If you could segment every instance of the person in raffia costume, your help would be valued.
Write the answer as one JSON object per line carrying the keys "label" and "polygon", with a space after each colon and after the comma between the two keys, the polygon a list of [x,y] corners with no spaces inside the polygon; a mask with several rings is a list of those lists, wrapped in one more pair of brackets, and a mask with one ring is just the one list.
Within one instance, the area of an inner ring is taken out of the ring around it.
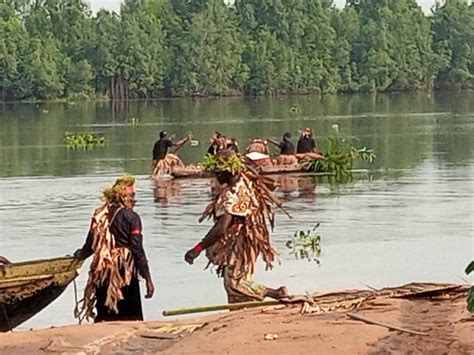
{"label": "person in raffia costume", "polygon": [[254,153],[260,153],[268,156],[267,158],[263,158],[256,160],[253,161],[254,165],[259,166],[270,166],[274,165],[272,160],[270,157],[270,150],[268,146],[268,142],[269,141],[258,138],[253,138],[250,143],[247,147],[245,152],[247,153],[245,154]]}
{"label": "person in raffia costume", "polygon": [[266,265],[266,270],[271,269],[276,256],[276,252],[271,245],[269,231],[267,223],[273,228],[274,220],[273,204],[281,207],[281,203],[273,194],[274,185],[273,180],[259,175],[242,164],[240,159],[233,151],[220,151],[216,157],[215,173],[218,180],[223,186],[222,190],[212,203],[208,205],[200,218],[200,222],[206,218],[214,218],[215,224],[200,243],[185,254],[185,260],[191,265],[204,249],[210,262],[217,266],[218,275],[224,278],[224,287],[228,296],[228,302],[232,303],[256,300],[262,300],[266,297],[277,299],[285,299],[289,297],[286,287],[274,289],[255,283],[252,279],[257,258],[261,255]]}
{"label": "person in raffia costume", "polygon": [[[142,241],[142,226],[140,217],[133,209],[135,202],[135,178],[131,176],[124,176],[117,179],[113,186],[103,191],[103,204],[95,210],[87,238],[83,247],[75,252],[74,256],[81,259],[85,259],[93,255],[92,261],[82,303],[76,307],[75,314],[78,319],[94,319],[95,322],[125,320],[143,320],[139,283],[138,279],[139,275],[146,280],[146,298],[151,298],[154,292],[154,287],[151,277]],[[97,310],[94,314],[94,305]]]}
{"label": "person in raffia costume", "polygon": [[221,150],[229,149],[235,152],[235,153],[239,153],[239,149],[238,142],[235,138],[229,137],[229,138],[219,132],[215,131],[214,135],[210,139],[210,145],[207,151],[207,154],[214,156]]}

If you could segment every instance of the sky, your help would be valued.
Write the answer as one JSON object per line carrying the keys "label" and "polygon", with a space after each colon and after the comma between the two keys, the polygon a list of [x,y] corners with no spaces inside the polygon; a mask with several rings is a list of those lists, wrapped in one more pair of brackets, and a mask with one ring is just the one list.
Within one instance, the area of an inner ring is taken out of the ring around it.
{"label": "sky", "polygon": [[[102,8],[109,10],[114,10],[118,12],[120,7],[121,0],[89,0],[91,5],[91,9],[95,12]],[[416,0],[422,7],[425,12],[429,12],[429,10],[434,4],[436,0]],[[337,6],[342,7],[346,2],[346,0],[334,0]]]}

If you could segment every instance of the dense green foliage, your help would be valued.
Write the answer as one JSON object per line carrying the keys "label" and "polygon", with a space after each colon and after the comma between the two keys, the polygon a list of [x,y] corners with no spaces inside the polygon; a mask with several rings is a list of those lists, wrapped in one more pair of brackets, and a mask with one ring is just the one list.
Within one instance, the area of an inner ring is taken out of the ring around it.
{"label": "dense green foliage", "polygon": [[93,15],[85,0],[4,0],[0,5],[0,100],[108,97],[114,99],[144,98],[170,96],[203,96],[354,92],[376,92],[440,88],[471,89],[474,85],[474,6],[466,0],[448,0],[434,7],[430,16],[426,16],[414,0],[349,0],[345,8],[336,9],[332,0],[235,0],[230,6],[223,0],[124,0],[119,14],[103,10]]}

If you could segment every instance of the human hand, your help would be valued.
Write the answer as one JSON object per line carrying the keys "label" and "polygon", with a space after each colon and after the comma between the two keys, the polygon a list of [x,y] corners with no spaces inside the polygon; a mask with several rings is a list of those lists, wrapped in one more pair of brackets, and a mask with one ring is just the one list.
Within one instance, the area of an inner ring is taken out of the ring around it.
{"label": "human hand", "polygon": [[153,295],[155,290],[153,283],[150,278],[150,280],[147,280],[146,285],[146,292],[147,290],[145,297],[147,299],[152,298]]}
{"label": "human hand", "polygon": [[200,254],[200,252],[194,248],[192,249],[191,249],[187,252],[186,253],[184,259],[185,257],[185,261],[191,265],[194,263],[194,259],[196,259]]}
{"label": "human hand", "polygon": [[12,263],[6,258],[2,256],[0,256],[0,264],[2,264],[7,265]]}

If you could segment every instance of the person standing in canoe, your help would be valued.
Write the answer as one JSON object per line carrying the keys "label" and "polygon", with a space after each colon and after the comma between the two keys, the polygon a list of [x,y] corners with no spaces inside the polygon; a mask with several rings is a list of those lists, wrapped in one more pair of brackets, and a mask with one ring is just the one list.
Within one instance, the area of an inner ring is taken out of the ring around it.
{"label": "person standing in canoe", "polygon": [[217,180],[223,185],[223,189],[203,213],[200,222],[206,218],[214,218],[215,224],[206,235],[203,240],[185,254],[185,261],[191,265],[204,249],[210,262],[217,266],[218,275],[224,278],[224,287],[227,293],[229,303],[241,302],[255,300],[262,300],[266,297],[277,299],[284,299],[289,297],[286,287],[274,289],[255,283],[252,279],[255,269],[255,264],[258,257],[262,256],[267,269],[271,269],[276,256],[276,252],[271,245],[268,223],[273,227],[274,219],[272,204],[281,206],[281,202],[271,192],[274,188],[274,181],[259,175],[243,165],[239,156],[229,150],[218,151],[216,158],[216,164],[212,164]]}
{"label": "person standing in canoe", "polygon": [[316,143],[313,137],[313,130],[310,128],[306,128],[302,133],[300,139],[298,140],[297,147],[297,152],[298,154],[305,153],[310,153],[317,152],[316,147]]}
{"label": "person standing in canoe", "polygon": [[298,160],[295,155],[295,148],[291,140],[291,135],[288,131],[283,135],[281,143],[273,139],[267,139],[268,142],[274,144],[280,148],[280,153],[276,160],[276,165],[290,165],[297,164]]}
{"label": "person standing in canoe", "polygon": [[[151,276],[143,245],[142,226],[140,217],[133,209],[136,202],[135,197],[135,177],[126,175],[117,179],[113,186],[103,191],[103,204],[95,210],[85,244],[73,254],[76,258],[85,259],[93,255],[93,259],[90,268],[88,280],[84,292],[84,298],[81,305],[76,308],[75,315],[79,318],[95,319],[95,322],[124,320],[143,320],[140,292],[138,277],[141,276],[146,282],[146,298],[151,298],[154,293],[154,287]],[[94,314],[94,305],[97,310]]]}
{"label": "person standing in canoe", "polygon": [[159,139],[155,142],[152,153],[153,156],[152,169],[151,175],[171,174],[172,168],[176,166],[183,167],[184,165],[180,158],[176,154],[168,153],[168,149],[173,146],[177,149],[184,145],[185,143],[189,141],[189,137],[186,137],[176,142],[174,142],[168,138],[168,135],[166,131],[161,131],[159,134]]}

